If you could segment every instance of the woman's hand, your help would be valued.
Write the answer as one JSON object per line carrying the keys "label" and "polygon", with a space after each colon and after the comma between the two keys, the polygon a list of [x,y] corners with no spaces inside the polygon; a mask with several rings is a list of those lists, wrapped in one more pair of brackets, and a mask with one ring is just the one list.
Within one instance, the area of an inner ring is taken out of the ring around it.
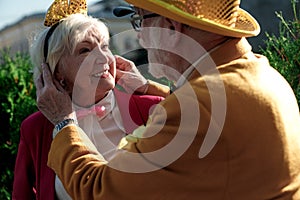
{"label": "woman's hand", "polygon": [[75,119],[76,121],[76,115],[74,111],[73,113],[71,99],[67,92],[62,88],[58,82],[52,79],[52,75],[49,69],[48,65],[43,63],[42,66],[43,71],[40,77],[36,81],[36,85],[37,105],[39,109],[54,125],[68,118]]}
{"label": "woman's hand", "polygon": [[141,94],[145,94],[147,91],[148,86],[148,82],[141,74],[138,70],[133,62],[115,54],[117,72],[116,70],[116,83],[124,88],[127,93],[132,93],[136,92]]}

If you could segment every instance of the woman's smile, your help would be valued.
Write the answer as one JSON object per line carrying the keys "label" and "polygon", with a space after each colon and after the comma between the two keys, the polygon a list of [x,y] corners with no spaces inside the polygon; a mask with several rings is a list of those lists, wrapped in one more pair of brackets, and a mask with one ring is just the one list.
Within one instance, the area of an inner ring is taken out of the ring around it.
{"label": "woman's smile", "polygon": [[99,72],[94,73],[90,76],[97,78],[107,78],[108,77],[110,73],[109,72],[109,68],[105,68],[105,69]]}

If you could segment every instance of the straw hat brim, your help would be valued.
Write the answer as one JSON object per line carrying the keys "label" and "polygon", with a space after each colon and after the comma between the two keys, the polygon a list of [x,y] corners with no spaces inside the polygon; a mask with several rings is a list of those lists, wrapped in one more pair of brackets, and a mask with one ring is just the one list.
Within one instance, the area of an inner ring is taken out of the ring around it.
{"label": "straw hat brim", "polygon": [[257,21],[247,12],[239,7],[237,19],[235,27],[230,27],[202,17],[197,17],[186,12],[185,12],[178,8],[166,2],[159,0],[126,0],[128,3],[140,8],[156,13],[163,16],[174,20],[188,25],[197,28],[222,35],[234,37],[252,37],[258,35],[260,32],[260,27]]}

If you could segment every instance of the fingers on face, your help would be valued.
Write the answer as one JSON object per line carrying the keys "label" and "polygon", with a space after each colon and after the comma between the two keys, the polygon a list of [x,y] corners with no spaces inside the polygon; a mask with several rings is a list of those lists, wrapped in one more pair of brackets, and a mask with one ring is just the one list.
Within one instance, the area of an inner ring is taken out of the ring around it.
{"label": "fingers on face", "polygon": [[38,99],[42,94],[44,87],[53,85],[51,72],[50,72],[49,68],[47,64],[43,63],[41,66],[42,68],[42,72],[39,77],[35,80],[36,89],[36,93]]}
{"label": "fingers on face", "polygon": [[132,68],[131,65],[131,61],[119,56],[120,57],[116,58],[116,65],[117,69],[124,70],[130,70]]}
{"label": "fingers on face", "polygon": [[49,66],[47,64],[43,63],[42,66],[43,73],[42,74],[43,81],[45,86],[53,86],[53,82],[52,75],[50,71]]}
{"label": "fingers on face", "polygon": [[43,77],[43,76],[41,73],[40,75],[35,81],[36,88],[38,89],[38,90],[42,88],[44,84]]}

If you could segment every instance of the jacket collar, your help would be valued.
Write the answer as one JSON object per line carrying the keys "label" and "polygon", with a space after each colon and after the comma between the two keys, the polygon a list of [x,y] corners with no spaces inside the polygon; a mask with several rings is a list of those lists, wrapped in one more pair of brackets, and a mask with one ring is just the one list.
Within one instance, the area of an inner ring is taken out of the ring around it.
{"label": "jacket collar", "polygon": [[219,66],[225,64],[242,57],[252,51],[252,47],[251,46],[246,39],[247,38],[237,38],[235,39],[231,39],[222,44],[222,45],[210,53],[205,56],[195,67],[195,68],[190,74],[187,78],[187,80],[190,80],[196,77],[199,77],[199,72],[201,76],[214,70]]}

